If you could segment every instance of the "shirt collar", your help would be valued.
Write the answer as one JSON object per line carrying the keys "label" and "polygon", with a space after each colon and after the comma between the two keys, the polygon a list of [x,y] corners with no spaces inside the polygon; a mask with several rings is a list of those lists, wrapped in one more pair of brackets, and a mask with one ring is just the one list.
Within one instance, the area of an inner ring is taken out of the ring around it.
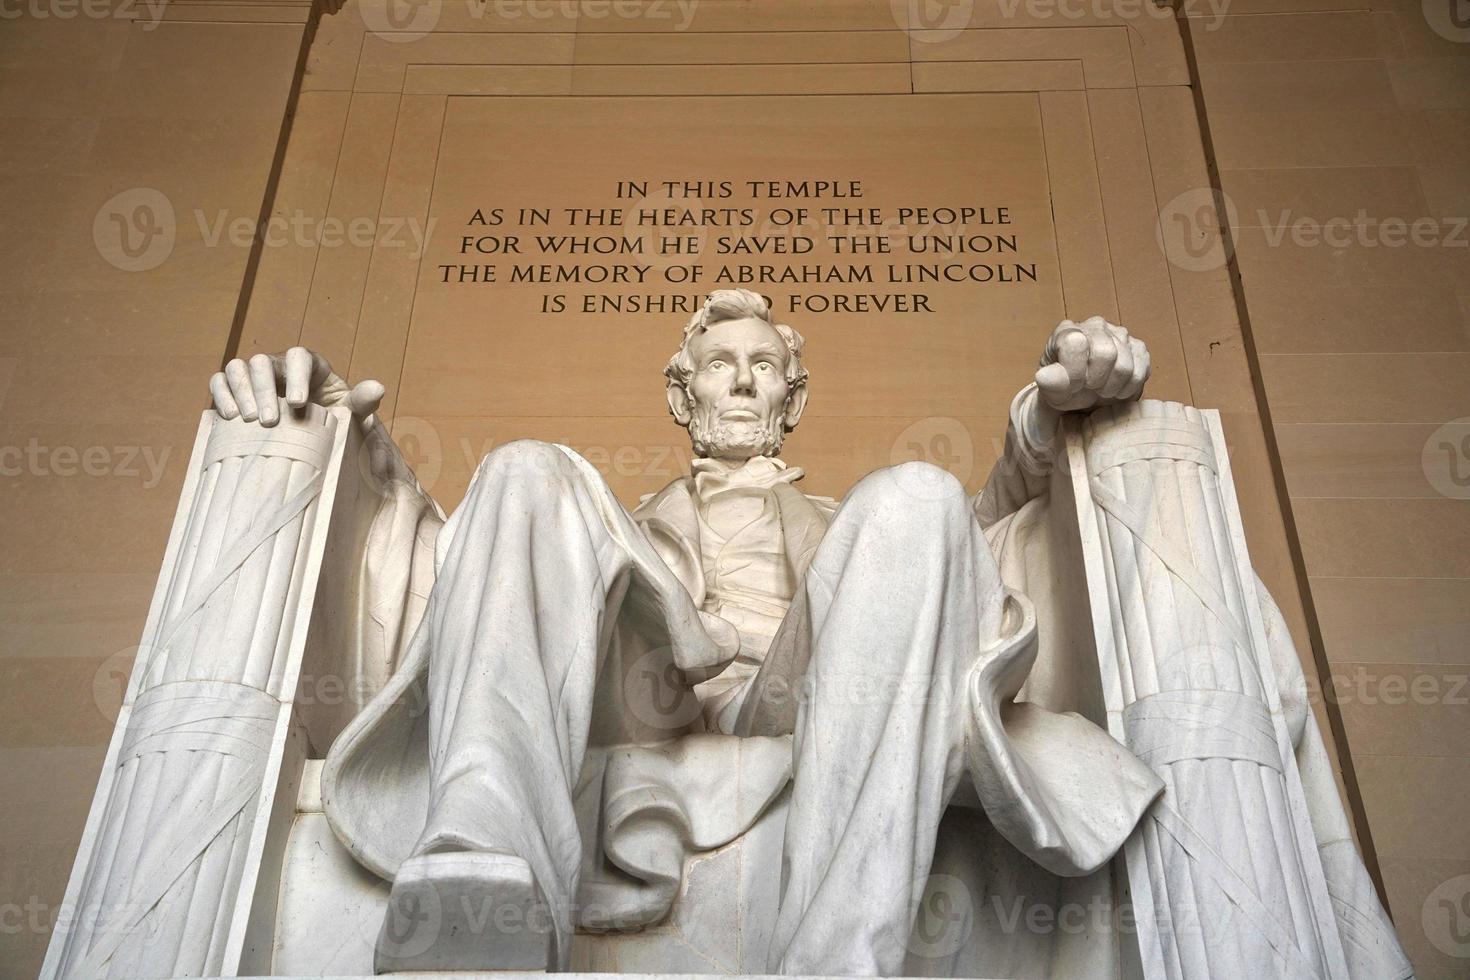
{"label": "shirt collar", "polygon": [[691,463],[696,493],[703,500],[716,493],[740,487],[769,488],[779,483],[789,483],[804,477],[804,469],[789,466],[778,458],[758,455],[742,462],[732,462],[708,458],[695,458]]}

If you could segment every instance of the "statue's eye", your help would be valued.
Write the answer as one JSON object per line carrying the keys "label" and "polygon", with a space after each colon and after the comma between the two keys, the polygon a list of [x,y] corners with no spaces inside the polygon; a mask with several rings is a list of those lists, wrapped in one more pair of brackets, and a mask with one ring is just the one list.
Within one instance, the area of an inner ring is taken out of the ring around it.
{"label": "statue's eye", "polygon": [[762,372],[769,373],[772,369],[770,362],[760,361],[755,364],[755,369]]}
{"label": "statue's eye", "polygon": [[726,366],[726,362],[722,360],[717,359],[707,363],[707,370],[723,370]]}

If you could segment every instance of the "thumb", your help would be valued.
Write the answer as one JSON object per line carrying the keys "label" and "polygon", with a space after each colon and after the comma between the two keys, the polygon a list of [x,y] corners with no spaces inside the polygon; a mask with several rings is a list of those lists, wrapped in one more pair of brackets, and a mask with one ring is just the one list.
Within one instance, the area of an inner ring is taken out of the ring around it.
{"label": "thumb", "polygon": [[1066,368],[1062,364],[1055,363],[1042,366],[1035,374],[1035,380],[1041,393],[1050,400],[1057,401],[1063,400],[1070,394],[1071,386],[1071,378]]}
{"label": "thumb", "polygon": [[373,380],[366,380],[353,387],[348,398],[348,404],[353,414],[359,417],[365,417],[376,411],[386,393],[386,389],[380,382]]}

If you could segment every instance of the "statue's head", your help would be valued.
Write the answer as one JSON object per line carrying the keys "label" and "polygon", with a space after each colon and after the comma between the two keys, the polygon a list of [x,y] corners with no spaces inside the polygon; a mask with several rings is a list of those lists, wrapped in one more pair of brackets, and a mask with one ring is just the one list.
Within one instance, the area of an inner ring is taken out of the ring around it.
{"label": "statue's head", "polygon": [[806,403],[808,373],[799,361],[804,339],[790,326],[775,323],[765,299],[747,289],[713,291],[684,329],[682,345],[666,366],[668,404],[676,422],[688,429],[696,455],[734,461],[778,454],[786,432],[795,429]]}

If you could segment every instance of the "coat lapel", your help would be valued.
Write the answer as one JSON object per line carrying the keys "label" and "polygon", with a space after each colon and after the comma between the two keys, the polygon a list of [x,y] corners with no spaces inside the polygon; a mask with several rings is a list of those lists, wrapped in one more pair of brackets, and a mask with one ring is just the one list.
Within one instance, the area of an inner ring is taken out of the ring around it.
{"label": "coat lapel", "polygon": [[[699,521],[692,477],[681,477],[643,501],[633,514],[634,520],[644,529],[660,556],[685,586],[697,605],[703,604],[706,590],[700,547]],[[772,485],[779,510],[787,559],[797,579],[804,575],[827,528],[836,503],[828,498],[807,496],[787,480]]]}
{"label": "coat lapel", "polygon": [[694,502],[692,477],[685,476],[675,480],[642,502],[632,515],[633,519],[644,531],[657,553],[688,591],[696,606],[702,606],[706,593],[706,587],[700,550],[700,538],[698,517]]}

